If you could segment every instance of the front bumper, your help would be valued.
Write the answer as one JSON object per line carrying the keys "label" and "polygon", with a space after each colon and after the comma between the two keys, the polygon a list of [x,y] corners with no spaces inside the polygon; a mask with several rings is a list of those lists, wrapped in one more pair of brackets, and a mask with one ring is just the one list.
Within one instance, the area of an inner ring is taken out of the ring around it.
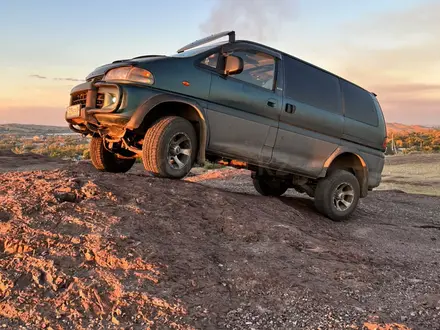
{"label": "front bumper", "polygon": [[[118,113],[106,113],[96,112],[99,110],[89,110],[85,108],[81,108],[79,115],[73,118],[66,118],[66,120],[75,132],[84,133],[92,133],[100,130],[105,128],[112,127],[116,126],[122,129],[127,124],[131,117],[127,117],[122,114]],[[76,126],[79,128],[74,128]]]}
{"label": "front bumper", "polygon": [[100,82],[87,82],[76,86],[71,90],[69,108],[79,108],[73,115],[66,110],[65,119],[73,131],[85,134],[101,133],[105,134],[110,131],[114,133],[109,135],[123,135],[125,131],[125,127],[138,107],[149,98],[157,93],[152,88],[131,84],[127,84]]}
{"label": "front bumper", "polygon": [[[86,126],[87,122],[94,125],[99,125],[100,123],[99,117],[105,121],[108,119],[112,122],[119,116],[112,115],[121,105],[123,93],[120,85],[102,82],[95,83],[87,82],[76,86],[72,89],[70,97],[69,108],[78,109],[78,111],[66,111],[65,118],[69,124]],[[116,124],[122,120],[116,120],[115,124]]]}

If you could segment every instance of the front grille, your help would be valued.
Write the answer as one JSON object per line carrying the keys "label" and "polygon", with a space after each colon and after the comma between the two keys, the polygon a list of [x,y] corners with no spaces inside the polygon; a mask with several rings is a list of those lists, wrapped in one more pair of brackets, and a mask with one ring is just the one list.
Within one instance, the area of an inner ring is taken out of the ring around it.
{"label": "front grille", "polygon": [[[87,91],[82,91],[72,95],[72,100],[71,105],[75,105],[80,104],[82,108],[86,107],[87,95]],[[105,94],[103,93],[98,93],[97,95],[96,104],[96,108],[100,109],[103,107],[105,99]]]}
{"label": "front grille", "polygon": [[72,95],[72,100],[71,105],[74,105],[81,104],[81,107],[85,107],[86,106],[87,92],[88,91],[83,91]]}

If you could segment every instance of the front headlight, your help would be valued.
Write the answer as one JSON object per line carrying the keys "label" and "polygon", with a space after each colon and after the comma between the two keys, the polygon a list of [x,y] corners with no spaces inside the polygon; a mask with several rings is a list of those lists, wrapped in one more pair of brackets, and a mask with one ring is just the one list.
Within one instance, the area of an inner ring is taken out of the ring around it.
{"label": "front headlight", "polygon": [[154,77],[150,71],[143,69],[135,67],[119,67],[121,68],[112,69],[106,73],[103,79],[105,81],[120,81],[122,80],[147,84],[150,85],[154,84]]}

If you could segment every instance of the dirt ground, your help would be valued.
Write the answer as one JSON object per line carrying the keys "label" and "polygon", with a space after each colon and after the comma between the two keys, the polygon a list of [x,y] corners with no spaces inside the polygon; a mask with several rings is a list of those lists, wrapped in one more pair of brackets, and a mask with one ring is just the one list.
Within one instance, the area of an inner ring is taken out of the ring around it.
{"label": "dirt ground", "polygon": [[385,167],[383,173],[383,180],[379,189],[382,190],[399,189],[411,193],[426,194],[440,196],[440,154],[413,154],[411,155],[400,155],[387,157]]}
{"label": "dirt ground", "polygon": [[[153,178],[144,173],[139,166],[126,174],[98,173],[86,162],[67,164],[48,162],[48,171],[9,172],[14,162],[6,163],[0,156],[0,165],[9,171],[0,175],[0,327],[8,329],[404,329],[440,329],[440,197],[410,194],[397,190],[372,192],[361,204],[353,218],[345,222],[335,223],[316,213],[311,199],[291,192],[280,198],[261,197],[254,192],[248,171],[225,169],[206,172],[197,170],[182,182]],[[44,168],[45,160],[39,158],[40,168]],[[38,166],[29,160],[28,166]]]}
{"label": "dirt ground", "polygon": [[15,171],[27,171],[40,170],[42,169],[47,170],[56,169],[61,167],[68,163],[59,159],[50,158],[48,157],[33,153],[21,154],[15,154],[14,152],[6,150],[0,150],[0,173],[4,172]]}

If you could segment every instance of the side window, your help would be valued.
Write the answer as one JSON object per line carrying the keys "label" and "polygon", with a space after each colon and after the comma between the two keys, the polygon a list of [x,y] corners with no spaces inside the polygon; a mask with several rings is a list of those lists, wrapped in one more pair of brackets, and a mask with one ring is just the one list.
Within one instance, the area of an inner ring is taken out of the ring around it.
{"label": "side window", "polygon": [[233,51],[232,54],[238,56],[242,58],[244,62],[244,67],[243,71],[239,74],[233,75],[232,77],[239,80],[261,87],[265,88],[269,90],[273,90],[274,88],[276,63],[274,57],[260,52],[248,50],[249,51]]}
{"label": "side window", "polygon": [[368,92],[353,84],[343,80],[341,80],[341,84],[344,96],[345,106],[345,113],[346,117],[374,126],[378,126],[378,116],[374,101],[372,97]]}
{"label": "side window", "polygon": [[219,53],[215,53],[210,55],[209,56],[202,60],[201,64],[205,65],[212,68],[216,68],[217,66]]}
{"label": "side window", "polygon": [[342,114],[340,88],[338,78],[324,71],[300,61],[286,56],[285,59],[286,84],[285,89],[285,95],[290,98],[305,104],[307,104],[326,111]]}

